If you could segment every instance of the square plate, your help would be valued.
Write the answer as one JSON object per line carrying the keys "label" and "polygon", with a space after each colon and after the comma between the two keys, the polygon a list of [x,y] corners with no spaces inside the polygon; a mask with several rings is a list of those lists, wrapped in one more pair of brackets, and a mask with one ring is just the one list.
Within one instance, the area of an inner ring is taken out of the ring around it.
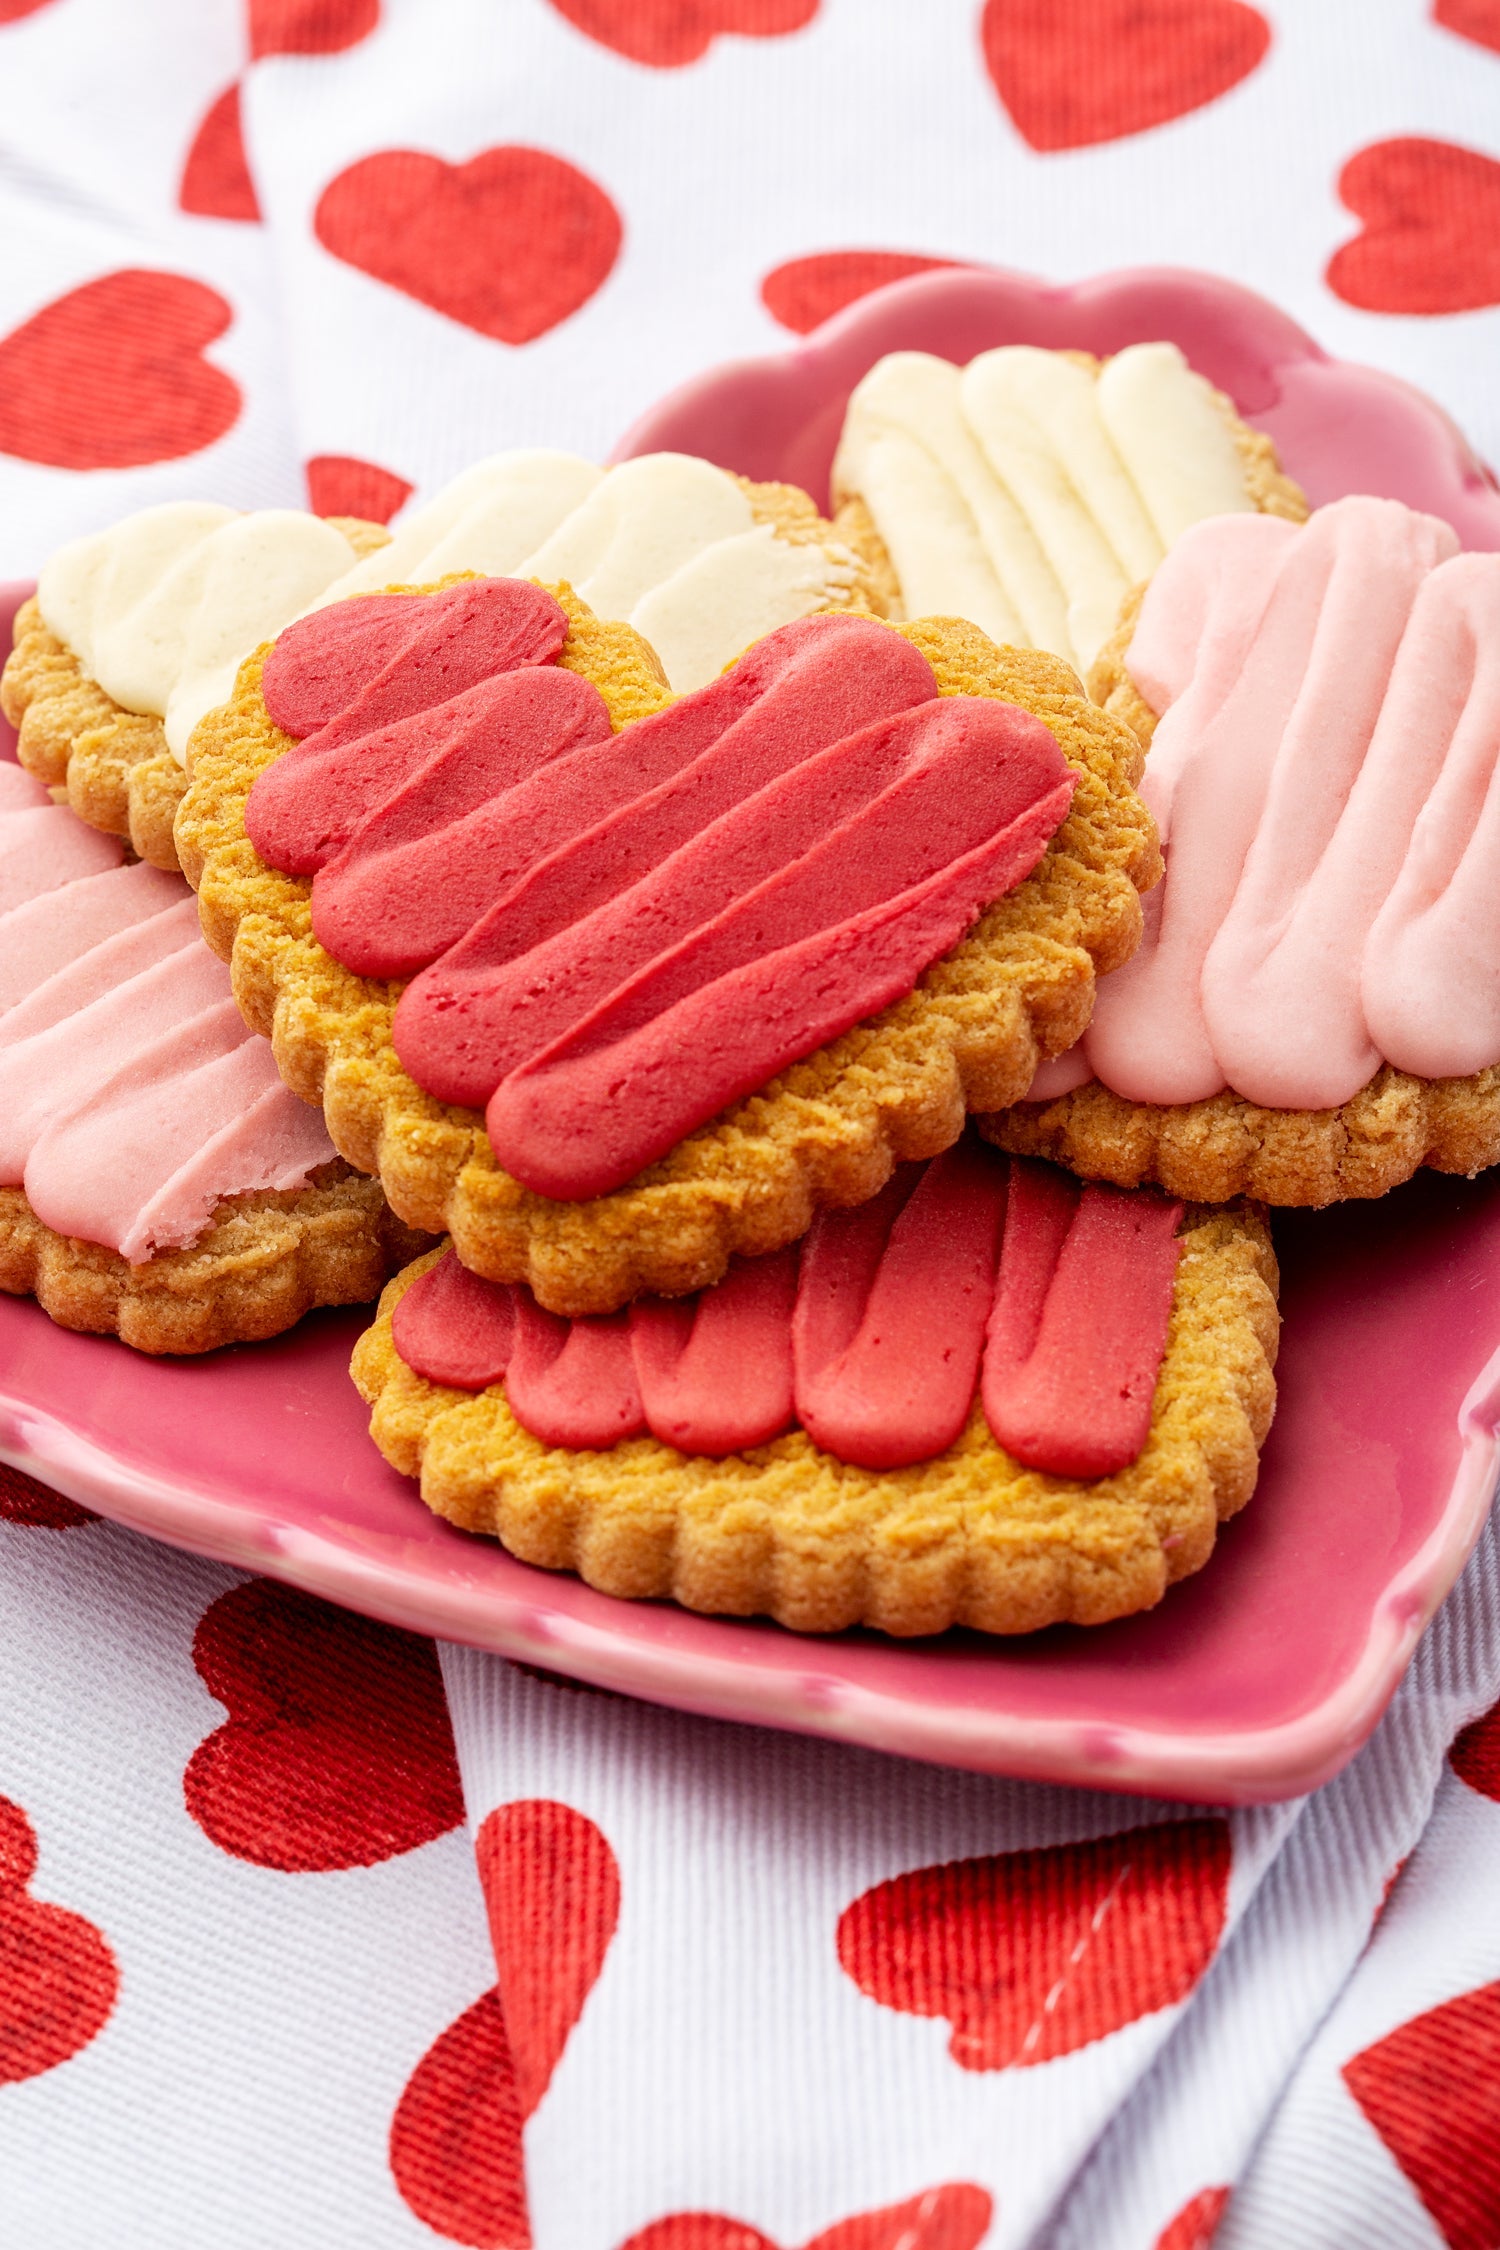
{"label": "square plate", "polygon": [[[1480,1531],[1500,1464],[1500,1170],[1469,1183],[1425,1174],[1377,1203],[1277,1216],[1284,1320],[1278,1412],[1255,1497],[1204,1569],[1148,1614],[1089,1631],[1062,1627],[1012,1643],[962,1632],[905,1644],[858,1632],[823,1639],[601,1595],[440,1523],[374,1450],[346,1363],[365,1314],[318,1313],[282,1339],[182,1362],[146,1361],[115,1342],[60,1331],[29,1301],[0,1300],[0,1457],[124,1524],[175,1544],[284,1579],[370,1614],[688,1711],[805,1731],[977,1770],[1217,1802],[1270,1801],[1312,1788],[1339,1770],[1371,1731]],[[1153,271],[1057,290],[1003,273],[941,272],[894,285],[850,309],[794,353],[705,376],[645,419],[621,450],[692,449],[756,477],[793,476],[822,496],[844,397],[884,350],[921,347],[962,358],[1007,340],[1112,350],[1131,340],[1170,337],[1279,443],[1286,465],[1319,501],[1352,489],[1388,493],[1447,516],[1470,547],[1500,548],[1500,494],[1438,407],[1394,380],[1334,361],[1265,301],[1212,277]]]}

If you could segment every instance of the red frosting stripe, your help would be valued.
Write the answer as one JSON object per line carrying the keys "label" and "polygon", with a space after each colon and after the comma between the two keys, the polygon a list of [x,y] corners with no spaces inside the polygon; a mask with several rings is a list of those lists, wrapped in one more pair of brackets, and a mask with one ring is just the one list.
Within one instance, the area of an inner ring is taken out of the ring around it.
{"label": "red frosting stripe", "polygon": [[[488,968],[542,942],[645,874],[713,819],[797,763],[876,719],[932,699],[937,690],[930,666],[913,646],[872,621],[816,619],[780,629],[706,689],[634,725],[616,743],[581,756],[455,823],[414,790],[399,819],[377,811],[314,886],[314,928],[343,964],[373,976],[405,975],[446,953],[441,980],[423,984],[402,1018],[407,1028],[435,1012],[442,1022],[419,1047],[426,1067],[465,1089],[438,1097],[482,1105],[503,1073],[471,1059],[473,999],[484,992]],[[460,1076],[441,1075],[455,1049]]]}
{"label": "red frosting stripe", "polygon": [[483,1389],[504,1378],[515,1342],[517,1289],[492,1283],[472,1274],[450,1250],[400,1299],[393,1317],[393,1338],[400,1357],[432,1382],[471,1391]]}
{"label": "red frosting stripe", "polygon": [[903,1165],[879,1197],[857,1210],[820,1213],[807,1239],[792,1334],[798,1418],[817,1445],[844,1461],[883,1471],[931,1458],[957,1441],[972,1405],[1007,1205],[1005,1168],[967,1141],[927,1165]]}
{"label": "red frosting stripe", "polygon": [[1149,1431],[1152,1403],[1170,1316],[1182,1205],[1154,1194],[1090,1185],[1083,1189],[1064,1238],[1058,1241],[1059,1201],[1026,1181],[1030,1166],[1018,1166],[995,1312],[984,1362],[982,1392],[986,1416],[998,1441],[1021,1463],[1057,1474],[1090,1479],[1117,1471],[1138,1457]]}
{"label": "red frosting stripe", "polygon": [[630,1310],[631,1345],[647,1423],[655,1438],[683,1453],[720,1457],[768,1442],[793,1423],[792,1320],[798,1285],[798,1253],[794,1247],[765,1257],[733,1261],[724,1281],[688,1300],[641,1299]]}
{"label": "red frosting stripe", "polygon": [[[554,761],[611,738],[608,708],[594,684],[576,673],[535,665],[485,680],[440,704],[317,757],[294,782],[297,834],[281,845],[286,872],[315,873],[312,919],[315,933],[344,964],[364,974],[400,974],[427,960],[425,949],[408,961],[390,946],[386,924],[401,908],[382,891],[387,862],[367,840],[372,829],[397,839],[436,820],[451,826],[517,787]],[[350,929],[347,915],[341,915],[338,882],[347,849],[357,835],[366,894],[363,914]],[[456,867],[425,869],[425,883],[463,899],[470,865],[462,860]]]}
{"label": "red frosting stripe", "polygon": [[1061,1477],[1096,1478],[1126,1467],[1144,1446],[1170,1318],[1181,1206],[1153,1193],[1085,1187],[1044,1165],[999,1156],[968,1140],[926,1165],[903,1165],[878,1197],[853,1211],[821,1213],[801,1249],[734,1263],[722,1284],[685,1301],[642,1300],[625,1313],[570,1323],[540,1311],[527,1291],[487,1283],[465,1273],[451,1251],[404,1295],[393,1328],[399,1356],[427,1379],[473,1390],[503,1379],[515,1418],[543,1443],[602,1450],[645,1429],[681,1453],[718,1457],[764,1444],[796,1419],[822,1450],[850,1464],[886,1471],[940,1455],[961,1436],[978,1386],[992,1434],[1017,1461]]}
{"label": "red frosting stripe", "polygon": [[543,1443],[573,1450],[602,1450],[645,1431],[646,1420],[631,1348],[629,1315],[625,1311],[569,1321],[543,1311],[526,1290],[515,1291],[516,1321],[515,1336],[506,1375],[507,1396],[518,1421]]}
{"label": "red frosting stripe", "polygon": [[[1009,890],[1036,866],[1067,810],[1075,782],[1067,776],[995,838],[936,875],[790,943],[777,944],[779,933],[818,912],[837,912],[843,872],[854,890],[866,869],[853,851],[842,863],[834,840],[781,879],[774,878],[644,969],[581,1024],[501,1082],[486,1109],[486,1130],[498,1158],[521,1183],[557,1199],[601,1195],[621,1186],[732,1102],[764,1086],[781,1071],[910,992],[924,969],[954,946],[989,902]],[[1004,706],[975,704],[972,710],[1004,712]]]}
{"label": "red frosting stripe", "polygon": [[[358,769],[360,744],[373,733],[440,705],[494,676],[525,666],[554,663],[567,636],[567,614],[546,590],[521,580],[481,579],[462,583],[437,596],[387,596],[332,605],[289,627],[279,638],[262,672],[262,692],[274,723],[305,738],[258,779],[246,807],[246,830],[264,860],[286,872],[307,872],[321,864],[320,817],[303,820],[303,786],[325,758],[349,745],[356,753],[344,770]],[[349,616],[366,609],[380,612],[370,623]],[[431,747],[442,737],[438,720]]]}

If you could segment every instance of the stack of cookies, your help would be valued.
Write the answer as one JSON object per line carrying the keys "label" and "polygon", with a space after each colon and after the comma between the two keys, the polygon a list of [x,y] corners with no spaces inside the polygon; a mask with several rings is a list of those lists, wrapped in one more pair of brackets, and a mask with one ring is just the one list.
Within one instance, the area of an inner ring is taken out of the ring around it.
{"label": "stack of cookies", "polygon": [[[1500,1158],[1500,978],[1485,876],[1499,860],[1500,557],[1459,556],[1448,528],[1388,501],[1349,499],[1311,515],[1268,448],[1167,344],[1105,361],[1010,348],[958,369],[908,353],[879,364],[853,394],[835,473],[836,510],[669,455],[601,473],[560,454],[505,455],[468,473],[379,549],[360,526],[266,533],[267,568],[218,574],[202,553],[265,522],[122,526],[49,565],[5,677],[25,764],[93,828],[17,774],[14,818],[70,825],[23,982],[0,993],[0,1046],[40,1123],[5,1176],[29,1226],[138,1272],[191,1258],[236,1207],[363,1192],[364,1290],[406,1250],[353,1363],[378,1446],[442,1516],[612,1593],[829,1630],[1016,1632],[1131,1613],[1207,1560],[1219,1523],[1250,1496],[1273,1406],[1277,1279],[1264,1206],[1381,1194],[1424,1163],[1466,1173]],[[223,1007],[222,977],[243,1019],[187,1071],[245,1089],[237,1127],[179,1098],[162,1007],[194,1025]],[[169,1186],[105,1195],[96,1112],[144,1145],[178,1118]],[[74,1122],[30,1073],[78,1050],[84,1012],[123,1042]],[[193,990],[142,1005],[148,933]],[[366,549],[312,588],[288,559],[336,541]],[[203,1203],[211,1149],[261,1166]],[[172,920],[185,875],[207,947]],[[130,912],[100,909],[104,884],[133,885]],[[36,904],[0,896],[17,936]]]}

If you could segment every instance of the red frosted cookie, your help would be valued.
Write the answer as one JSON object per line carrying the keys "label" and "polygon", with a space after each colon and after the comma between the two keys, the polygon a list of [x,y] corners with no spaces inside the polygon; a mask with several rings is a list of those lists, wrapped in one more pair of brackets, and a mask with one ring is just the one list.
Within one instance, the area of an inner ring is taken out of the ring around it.
{"label": "red frosted cookie", "polygon": [[1189,1211],[1157,1194],[1085,1187],[1049,1166],[999,1158],[968,1137],[931,1163],[901,1165],[881,1193],[857,1209],[821,1213],[801,1246],[733,1263],[724,1280],[693,1298],[640,1298],[626,1311],[568,1321],[541,1310],[529,1289],[482,1281],[446,1250],[424,1258],[392,1283],[353,1363],[378,1445],[440,1515],[493,1534],[527,1562],[576,1570],[600,1590],[737,1614],[764,1612],[801,1631],[864,1624],[905,1635],[965,1624],[997,1633],[1104,1620],[1147,1605],[1208,1557],[1217,1523],[1249,1498],[1274,1399],[1275,1267],[1263,1221],[1249,1208]]}
{"label": "red frosted cookie", "polygon": [[525,1281],[558,1313],[604,1312],[648,1288],[677,1293],[717,1280],[731,1256],[764,1253],[800,1236],[817,1208],[873,1195],[897,1160],[929,1156],[954,1141],[966,1109],[1011,1099],[1088,1018],[1096,974],[1127,956],[1157,864],[1153,833],[1133,794],[1134,737],[1086,701],[1067,667],[1037,652],[1003,651],[951,619],[894,628],[864,616],[814,615],[772,632],[711,683],[674,701],[639,636],[527,581],[484,579],[336,604],[292,626],[194,737],[194,780],[176,832],[211,944],[234,961],[236,994],[296,1091],[322,1102],[334,1142],[414,1224],[449,1228],[466,1265],[496,1281]]}

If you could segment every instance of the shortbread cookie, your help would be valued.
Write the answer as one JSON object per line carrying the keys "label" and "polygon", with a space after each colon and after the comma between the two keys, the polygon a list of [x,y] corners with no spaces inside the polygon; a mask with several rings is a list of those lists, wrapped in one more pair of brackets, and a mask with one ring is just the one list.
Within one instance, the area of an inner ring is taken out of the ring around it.
{"label": "shortbread cookie", "polygon": [[320,604],[397,583],[430,584],[462,571],[568,583],[595,616],[631,623],[653,648],[675,693],[703,687],[756,640],[801,616],[833,609],[866,613],[875,606],[865,568],[801,490],[785,484],[755,484],[680,453],[646,455],[605,470],[566,453],[532,450],[499,454],[468,469],[401,524],[386,555],[366,559],[320,595]]}
{"label": "shortbread cookie", "polygon": [[320,519],[299,511],[262,511],[245,515],[211,504],[173,503],[147,510],[62,550],[45,568],[37,595],[14,620],[14,648],[0,680],[0,706],[19,731],[20,761],[92,827],[127,839],[140,857],[163,869],[177,868],[171,826],[186,785],[183,753],[196,717],[229,692],[241,657],[298,613],[329,582],[389,539],[383,527],[350,518]]}
{"label": "shortbread cookie", "polygon": [[1147,577],[1190,523],[1219,513],[1255,510],[1296,521],[1307,515],[1305,497],[1279,467],[1272,442],[1243,422],[1228,399],[1191,370],[1174,344],[1133,344],[1109,359],[1018,345],[985,352],[962,369],[924,353],[896,353],[877,362],[852,393],[834,469],[835,528],[862,557],[877,598],[892,617],[931,613],[965,615],[1001,643],[1049,649],[1085,672],[1133,585]]}
{"label": "shortbread cookie", "polygon": [[1203,1210],[1076,1184],[1044,1166],[1004,1166],[967,1141],[927,1166],[904,1166],[870,1205],[820,1216],[802,1247],[735,1264],[719,1286],[685,1302],[645,1301],[606,1319],[566,1323],[540,1311],[526,1290],[495,1287],[437,1252],[392,1282],[352,1364],[378,1446],[436,1512],[542,1567],[574,1570],[602,1591],[829,1632],[858,1624],[905,1636],[965,1625],[997,1634],[1107,1621],[1147,1606],[1208,1559],[1219,1523],[1249,1499],[1274,1402],[1276,1269],[1263,1219],[1251,1209]]}
{"label": "shortbread cookie", "polygon": [[33,1296],[55,1323],[70,1330],[111,1335],[151,1355],[187,1355],[279,1335],[315,1307],[366,1303],[429,1239],[394,1218],[377,1184],[335,1158],[294,1189],[243,1194],[220,1201],[192,1243],[132,1264],[107,1246],[54,1232],[38,1219],[21,1188],[0,1187],[0,1291]]}
{"label": "shortbread cookie", "polygon": [[1500,555],[1460,554],[1449,526],[1388,501],[1353,497],[1316,512],[1305,527],[1226,517],[1189,532],[1127,612],[1094,671],[1095,695],[1153,745],[1142,787],[1161,824],[1169,872],[1149,910],[1143,948],[1110,983],[1079,1047],[1039,1072],[1032,1099],[984,1124],[997,1142],[1127,1186],[1154,1179],[1181,1195],[1311,1205],[1382,1194],[1424,1165],[1468,1175],[1500,1159],[1500,930],[1493,904],[1500,875]]}
{"label": "shortbread cookie", "polygon": [[[1140,750],[1052,657],[994,648],[970,625],[932,619],[898,630],[869,619],[817,617],[781,629],[708,689],[673,706],[636,635],[588,616],[574,596],[490,579],[322,611],[243,668],[232,702],[201,724],[177,836],[210,943],[228,959],[246,1020],[270,1034],[286,1082],[323,1106],[335,1143],[414,1225],[450,1231],[466,1264],[495,1280],[526,1280],[559,1313],[606,1311],[646,1288],[680,1294],[718,1279],[731,1254],[770,1251],[802,1234],[818,1206],[864,1201],[899,1159],[933,1155],[957,1138],[966,1109],[1013,1100],[1088,1020],[1096,975],[1128,956],[1141,926],[1138,894],[1159,871],[1154,832],[1131,789]],[[485,678],[484,636],[510,606],[510,669]],[[387,723],[432,693],[420,684],[442,648],[447,702]],[[410,633],[428,654],[387,664],[387,636]]]}
{"label": "shortbread cookie", "polygon": [[354,1176],[336,1155],[320,1119],[281,1084],[267,1043],[245,1029],[224,966],[201,941],[193,895],[180,877],[125,858],[119,841],[88,829],[17,766],[0,763],[0,1288],[34,1294],[63,1325],[117,1333],[143,1350],[192,1351],[275,1333],[316,1303],[364,1301],[422,1238],[391,1219],[377,1185]]}

